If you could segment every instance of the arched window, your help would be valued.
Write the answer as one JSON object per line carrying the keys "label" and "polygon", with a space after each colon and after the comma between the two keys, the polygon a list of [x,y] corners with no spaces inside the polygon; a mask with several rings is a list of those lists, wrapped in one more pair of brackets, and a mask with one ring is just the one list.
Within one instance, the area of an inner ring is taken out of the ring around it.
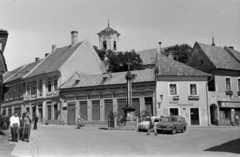
{"label": "arched window", "polygon": [[113,44],[114,50],[118,49],[117,48],[117,45],[115,40]]}
{"label": "arched window", "polygon": [[107,43],[105,39],[103,42],[103,48],[106,49],[107,49]]}

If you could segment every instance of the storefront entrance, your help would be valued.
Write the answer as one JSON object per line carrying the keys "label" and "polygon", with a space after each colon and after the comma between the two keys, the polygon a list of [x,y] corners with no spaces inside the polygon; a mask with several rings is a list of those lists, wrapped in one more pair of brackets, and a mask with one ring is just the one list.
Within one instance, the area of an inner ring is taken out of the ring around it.
{"label": "storefront entrance", "polygon": [[199,109],[197,108],[191,108],[190,111],[191,125],[199,125]]}
{"label": "storefront entrance", "polygon": [[75,104],[68,104],[68,125],[75,125],[76,123],[75,107]]}

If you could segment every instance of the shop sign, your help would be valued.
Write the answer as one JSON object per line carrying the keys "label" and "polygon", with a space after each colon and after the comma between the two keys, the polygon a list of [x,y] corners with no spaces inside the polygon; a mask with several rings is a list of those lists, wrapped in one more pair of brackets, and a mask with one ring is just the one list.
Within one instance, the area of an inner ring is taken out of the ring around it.
{"label": "shop sign", "polygon": [[220,107],[234,108],[240,108],[240,103],[226,103],[222,102],[220,105]]}
{"label": "shop sign", "polygon": [[169,102],[171,104],[175,104],[179,106],[193,106],[193,103],[180,103],[173,101]]}
{"label": "shop sign", "polygon": [[4,106],[5,106],[19,104],[24,102],[21,100],[16,100],[18,101],[6,102],[1,105]]}
{"label": "shop sign", "polygon": [[188,96],[188,100],[199,100],[199,96]]}

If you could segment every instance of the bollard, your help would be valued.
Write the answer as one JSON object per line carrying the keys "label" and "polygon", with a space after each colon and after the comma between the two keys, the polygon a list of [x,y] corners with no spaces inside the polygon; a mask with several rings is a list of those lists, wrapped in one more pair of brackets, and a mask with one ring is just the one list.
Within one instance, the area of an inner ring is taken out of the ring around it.
{"label": "bollard", "polygon": [[136,128],[138,132],[139,121],[138,116],[136,119]]}
{"label": "bollard", "polygon": [[117,126],[117,119],[118,118],[114,117],[114,128],[118,127]]}

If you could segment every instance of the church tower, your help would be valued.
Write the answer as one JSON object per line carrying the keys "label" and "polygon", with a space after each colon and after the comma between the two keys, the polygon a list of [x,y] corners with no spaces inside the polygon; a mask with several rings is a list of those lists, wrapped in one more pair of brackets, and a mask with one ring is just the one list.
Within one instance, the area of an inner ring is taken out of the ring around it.
{"label": "church tower", "polygon": [[119,33],[110,27],[109,20],[108,23],[108,27],[101,31],[102,32],[97,33],[99,37],[99,49],[104,49],[108,50],[119,51],[119,39],[120,33]]}

